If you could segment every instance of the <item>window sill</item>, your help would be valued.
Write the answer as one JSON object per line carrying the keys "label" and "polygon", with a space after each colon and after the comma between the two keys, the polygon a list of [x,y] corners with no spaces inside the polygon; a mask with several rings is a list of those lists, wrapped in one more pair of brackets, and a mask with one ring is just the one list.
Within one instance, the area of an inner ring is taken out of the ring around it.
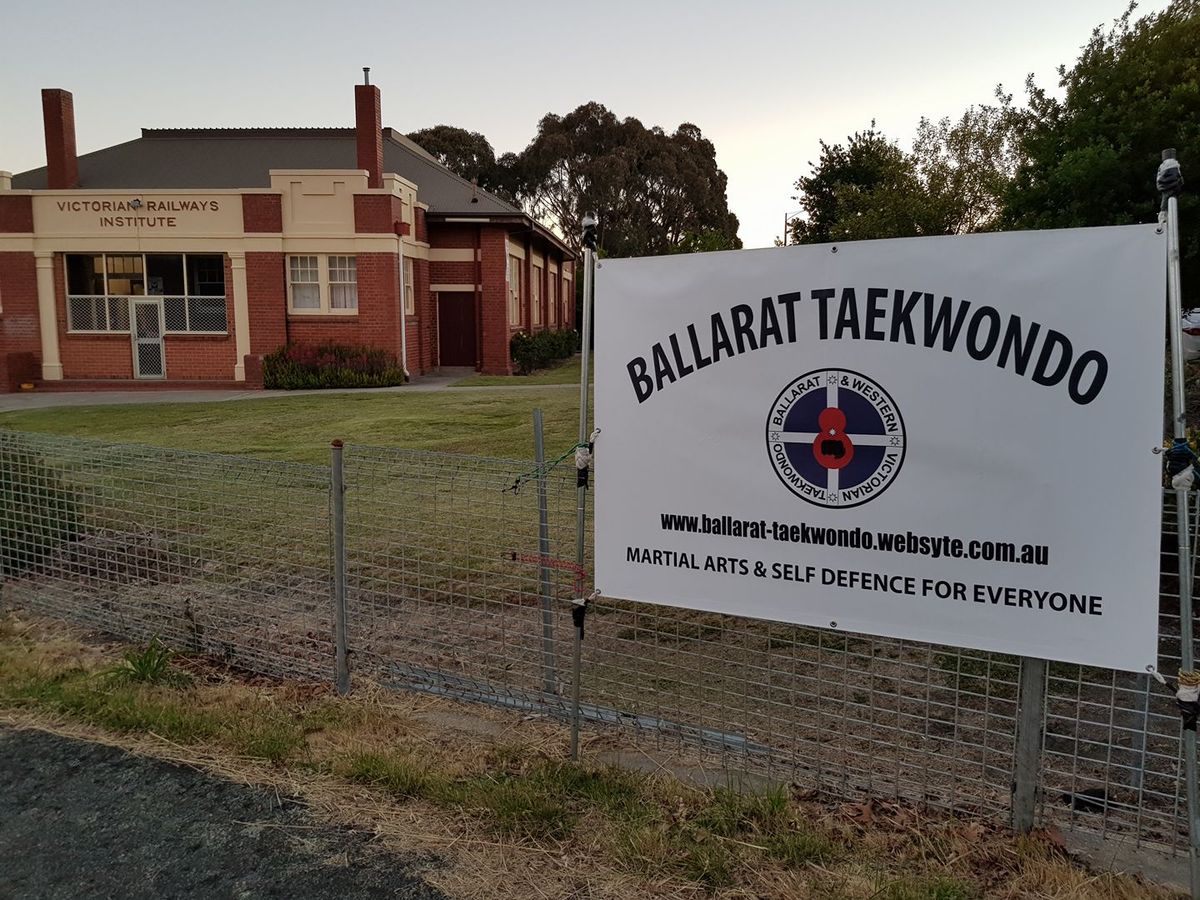
{"label": "window sill", "polygon": [[226,340],[229,336],[229,332],[166,332],[163,338],[174,341],[178,339],[191,340]]}
{"label": "window sill", "polygon": [[317,322],[331,324],[358,324],[360,320],[357,315],[333,315],[327,314],[315,315],[289,314],[286,320],[290,323]]}
{"label": "window sill", "polygon": [[322,310],[301,310],[289,309],[287,313],[289,317],[300,318],[357,318],[358,314],[358,309],[344,311]]}
{"label": "window sill", "polygon": [[94,339],[98,338],[119,339],[127,342],[131,340],[130,332],[126,331],[74,331],[70,330],[65,333],[65,339]]}

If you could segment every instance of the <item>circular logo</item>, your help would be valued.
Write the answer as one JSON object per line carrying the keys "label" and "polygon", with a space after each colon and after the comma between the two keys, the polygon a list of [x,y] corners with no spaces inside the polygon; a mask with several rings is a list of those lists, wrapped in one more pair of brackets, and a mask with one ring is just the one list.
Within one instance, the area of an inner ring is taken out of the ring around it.
{"label": "circular logo", "polygon": [[848,508],[868,502],[883,493],[899,473],[905,457],[905,426],[893,398],[874,380],[847,369],[821,369],[804,374],[785,386],[771,406],[766,425],[766,442],[771,465],[782,482],[799,498],[824,508]]}

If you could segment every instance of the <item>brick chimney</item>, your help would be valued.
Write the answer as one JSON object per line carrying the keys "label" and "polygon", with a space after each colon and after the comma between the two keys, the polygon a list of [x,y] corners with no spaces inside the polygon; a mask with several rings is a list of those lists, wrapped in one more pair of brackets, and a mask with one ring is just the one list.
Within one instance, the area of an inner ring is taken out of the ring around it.
{"label": "brick chimney", "polygon": [[56,88],[42,89],[42,100],[47,161],[47,188],[52,190],[59,189],[70,189],[79,187],[76,141],[72,94],[68,91]]}
{"label": "brick chimney", "polygon": [[364,67],[364,84],[355,86],[357,164],[357,168],[367,170],[369,174],[368,185],[372,188],[382,188],[383,149],[380,93],[378,87],[369,84],[369,69]]}

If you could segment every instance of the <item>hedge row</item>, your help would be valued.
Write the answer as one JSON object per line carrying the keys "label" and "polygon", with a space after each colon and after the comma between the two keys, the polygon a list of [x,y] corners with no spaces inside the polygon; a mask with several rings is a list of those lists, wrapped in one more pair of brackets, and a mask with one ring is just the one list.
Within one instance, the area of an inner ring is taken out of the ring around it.
{"label": "hedge row", "polygon": [[395,355],[382,349],[329,343],[314,345],[295,343],[279,348],[263,359],[263,382],[266,389],[305,389],[379,387],[400,385],[405,382],[404,372]]}
{"label": "hedge row", "polygon": [[553,362],[573,355],[579,350],[579,334],[572,330],[543,331],[532,334],[525,332],[519,332],[513,336],[510,342],[510,352],[518,374],[526,375],[537,369],[544,368]]}

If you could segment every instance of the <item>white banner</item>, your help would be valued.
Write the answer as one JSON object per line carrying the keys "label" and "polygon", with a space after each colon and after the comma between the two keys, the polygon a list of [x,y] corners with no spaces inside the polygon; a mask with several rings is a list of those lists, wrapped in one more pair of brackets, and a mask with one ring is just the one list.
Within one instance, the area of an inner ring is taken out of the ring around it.
{"label": "white banner", "polygon": [[820,245],[600,262],[596,277],[596,562],[596,586],[605,596],[1136,671],[1156,666],[1162,458],[1153,452],[1162,436],[1165,238],[1151,225]]}

